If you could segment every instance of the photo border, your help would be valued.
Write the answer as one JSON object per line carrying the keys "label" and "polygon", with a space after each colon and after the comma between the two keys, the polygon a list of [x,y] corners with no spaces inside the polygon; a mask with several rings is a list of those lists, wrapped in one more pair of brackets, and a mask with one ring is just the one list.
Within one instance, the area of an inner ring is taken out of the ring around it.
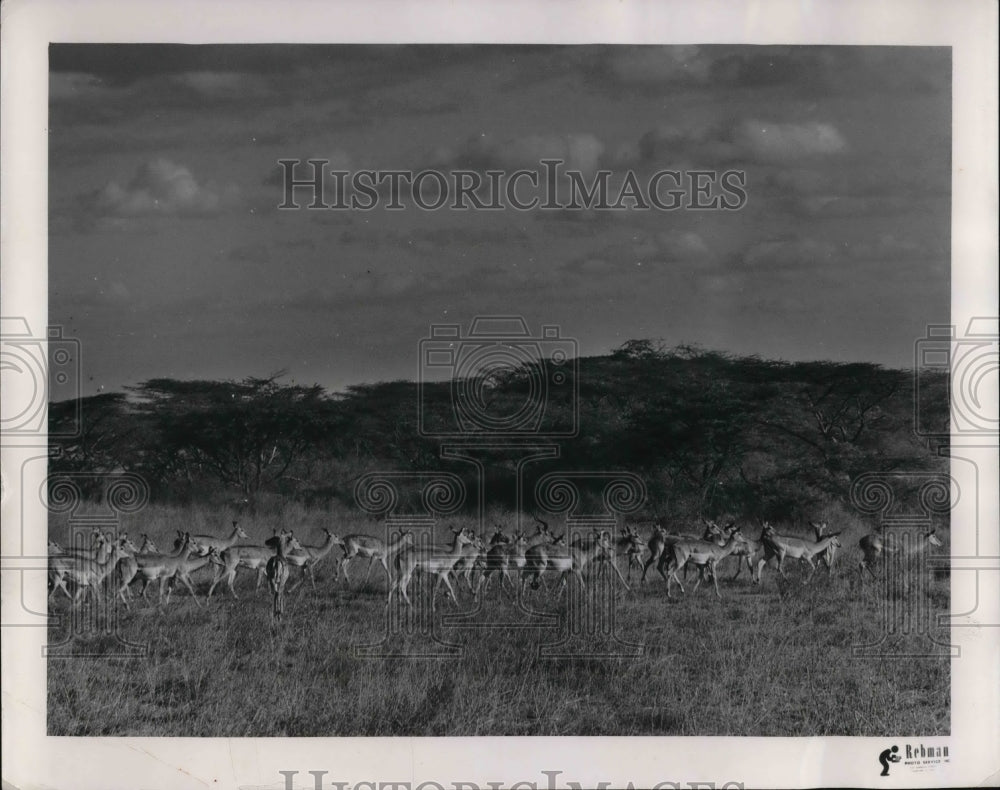
{"label": "photo border", "polygon": [[[200,1],[115,3],[84,0],[10,0],[2,5],[2,138],[3,284],[0,313],[25,317],[33,328],[47,326],[48,118],[49,42],[274,43],[553,43],[934,45],[953,47],[952,325],[963,329],[973,317],[997,316],[997,6],[988,0],[953,3],[843,0],[771,2],[481,2],[255,2]],[[47,632],[12,605],[24,599],[36,611],[47,611],[43,574],[16,573],[3,573],[3,743],[4,781],[18,787],[96,788],[167,787],[286,787],[281,770],[299,770],[298,786],[313,787],[309,770],[328,770],[326,782],[440,782],[445,788],[461,782],[508,787],[518,782],[623,786],[648,787],[735,782],[747,787],[843,786],[878,787],[997,784],[1000,688],[982,680],[995,676],[1000,635],[996,439],[971,442],[953,434],[951,473],[964,493],[951,514],[953,523],[978,523],[978,530],[953,531],[952,552],[969,572],[952,574],[951,612],[965,621],[953,621],[952,639],[962,652],[952,663],[952,735],[919,740],[952,747],[948,769],[924,774],[899,771],[884,779],[870,766],[888,738],[606,737],[213,739],[48,737],[46,733],[45,659],[41,658]],[[20,531],[19,519],[43,525],[48,515],[40,502],[18,502],[19,490],[37,490],[44,479],[44,463],[25,463],[45,453],[46,436],[33,442],[2,446],[4,556],[45,557],[44,529]],[[1,396],[8,404],[16,394],[5,387]]]}

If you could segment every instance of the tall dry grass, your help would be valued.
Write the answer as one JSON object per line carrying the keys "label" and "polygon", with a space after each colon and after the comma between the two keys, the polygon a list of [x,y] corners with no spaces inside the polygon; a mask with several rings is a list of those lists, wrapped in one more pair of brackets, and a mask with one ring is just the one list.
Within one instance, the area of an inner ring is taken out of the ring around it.
{"label": "tall dry grass", "polygon": [[[255,596],[249,574],[237,579],[240,601],[218,593],[201,609],[181,587],[164,608],[152,602],[116,610],[121,636],[148,648],[143,658],[50,659],[48,666],[48,732],[53,735],[243,736],[412,735],[926,735],[949,733],[949,661],[945,658],[854,658],[851,645],[875,644],[886,634],[886,603],[877,585],[857,585],[857,540],[867,529],[860,521],[833,504],[820,516],[842,531],[844,547],[831,574],[819,570],[810,585],[800,584],[805,569],[790,564],[791,585],[780,591],[774,571],[766,572],[762,585],[752,585],[745,572],[733,583],[734,559],[721,564],[721,602],[707,586],[669,602],[659,576],[615,600],[616,635],[642,646],[641,655],[629,658],[542,658],[538,647],[556,641],[567,625],[567,597],[528,592],[529,607],[557,616],[556,628],[448,627],[442,619],[453,611],[442,602],[430,617],[438,634],[459,647],[453,658],[388,659],[358,656],[353,647],[378,642],[385,630],[385,573],[377,567],[367,585],[349,588],[335,580],[337,549],[317,572],[317,590],[304,583],[287,596],[284,623],[272,624],[267,590]],[[151,507],[121,524],[133,537],[145,533],[165,547],[178,529],[224,534],[236,518],[258,544],[277,527],[290,528],[311,543],[321,543],[319,528],[383,535],[383,524],[344,509],[320,512],[289,504],[243,513],[205,508]],[[479,619],[499,623],[534,621],[493,589]],[[114,637],[67,634],[68,617],[50,630],[51,643],[69,635],[74,646],[114,652]],[[930,579],[924,600],[931,617],[948,610],[947,579]],[[402,633],[392,638],[393,650],[425,650],[435,645],[426,635]],[[487,539],[495,520],[512,529],[516,514],[499,510],[489,513]],[[921,640],[897,635],[886,648],[897,656]],[[457,516],[438,525],[440,542],[468,520]],[[203,596],[213,575],[208,569],[194,576]],[[53,519],[50,535],[59,540],[65,533],[66,523]],[[810,534],[807,526],[776,525],[780,532]],[[67,602],[55,598],[54,612],[67,614]],[[425,583],[414,599],[426,601],[429,588]],[[466,593],[462,607],[474,606]]]}

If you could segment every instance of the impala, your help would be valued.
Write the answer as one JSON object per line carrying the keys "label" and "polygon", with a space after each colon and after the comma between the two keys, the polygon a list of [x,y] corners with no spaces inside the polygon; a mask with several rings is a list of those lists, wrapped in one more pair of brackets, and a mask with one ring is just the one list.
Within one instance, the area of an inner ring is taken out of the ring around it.
{"label": "impala", "polygon": [[[884,553],[896,553],[899,548],[887,545],[879,535],[871,534],[862,537],[858,543],[863,555],[859,565],[859,573],[863,582],[865,569],[873,578],[877,578],[877,574],[871,569],[882,561]],[[921,533],[917,545],[909,551],[921,553],[928,545],[938,547],[943,545],[936,535],[936,527],[927,532]]]}
{"label": "impala", "polygon": [[78,602],[79,596],[70,596],[66,583],[67,579],[77,582],[79,594],[82,590],[79,579],[86,569],[93,570],[94,566],[86,564],[95,562],[101,571],[100,582],[103,582],[114,569],[119,558],[138,550],[123,531],[116,541],[110,540],[106,535],[95,529],[95,539],[96,543],[93,554],[87,553],[63,553],[50,556],[48,570],[48,588],[50,598],[58,587],[72,600]]}
{"label": "impala", "polygon": [[561,542],[562,538],[558,538],[551,534],[547,524],[539,521],[536,532],[531,538],[527,538],[522,531],[515,532],[513,541],[506,551],[500,554],[498,547],[497,553],[490,552],[487,556],[487,567],[481,580],[488,588],[490,581],[490,574],[496,571],[500,573],[500,590],[502,593],[504,580],[508,583],[512,597],[516,589],[511,577],[511,571],[522,573],[527,564],[529,554],[533,555],[548,545],[555,545]]}
{"label": "impala", "polygon": [[[669,553],[665,554],[666,549],[678,540],[688,540],[695,541],[703,539],[694,535],[686,534],[668,533],[660,518],[654,524],[654,532],[647,541],[647,546],[651,554],[645,562],[642,575],[639,584],[644,584],[649,568],[655,564],[658,571],[666,582],[667,578],[663,570],[664,565]],[[709,529],[706,528],[706,535]]]}
{"label": "impala", "polygon": [[100,548],[103,543],[104,537],[100,530],[95,529],[92,534],[93,547],[87,555],[80,552],[68,552],[59,544],[53,540],[48,540],[48,555],[50,559],[48,570],[48,595],[50,599],[57,588],[61,589],[70,600],[74,597],[70,595],[65,583],[65,574],[62,570],[63,566],[58,563],[51,563],[52,557],[68,557],[72,556],[83,557],[90,556],[100,559],[96,550]]}
{"label": "impala", "polygon": [[[701,537],[700,541],[713,543],[719,546],[725,546],[730,537],[739,529],[734,520],[724,527],[720,527],[716,522],[702,518],[705,528]],[[699,567],[699,582],[706,571],[711,577],[715,568],[705,565]],[[677,537],[686,540],[700,540],[694,535],[682,534]],[[687,581],[689,570],[694,563],[684,566],[684,579]]]}
{"label": "impala", "polygon": [[[611,532],[602,531],[591,536],[591,539],[602,541],[602,546],[593,559],[594,563],[599,563],[596,572],[602,576],[607,573],[609,566],[617,577],[620,583],[626,590],[630,589],[628,583],[618,567],[617,558],[622,551],[626,553],[640,551],[645,544],[637,535],[625,533],[617,540],[612,539]],[[624,547],[619,551],[619,545]]]}
{"label": "impala", "polygon": [[228,537],[221,537],[209,535],[193,535],[192,540],[200,547],[197,552],[198,556],[204,556],[208,554],[210,548],[216,548],[219,553],[233,546],[241,539],[245,540],[249,539],[249,535],[239,526],[237,521],[232,521],[232,531]]}
{"label": "impala", "polygon": [[722,598],[718,585],[717,566],[720,561],[734,553],[739,546],[745,544],[746,540],[738,528],[730,534],[726,542],[722,545],[712,541],[680,539],[672,543],[669,548],[669,553],[665,553],[660,562],[668,566],[667,583],[667,597],[670,598],[670,579],[675,580],[684,594],[684,588],[677,571],[689,564],[699,566],[699,576],[694,588],[696,591],[703,578],[705,568],[709,569],[717,597]]}
{"label": "impala", "polygon": [[224,578],[231,593],[235,600],[239,598],[233,586],[238,568],[246,568],[256,572],[256,584],[254,590],[256,596],[265,572],[267,562],[275,553],[272,542],[276,537],[268,538],[266,546],[233,546],[220,553],[221,564],[217,563],[218,567],[208,592],[206,600],[210,598],[218,583]]}
{"label": "impala", "polygon": [[523,533],[518,529],[507,543],[492,543],[486,553],[484,567],[479,578],[476,593],[477,597],[480,590],[488,591],[494,573],[500,573],[499,593],[503,592],[504,578],[513,586],[509,573],[512,556],[519,555],[523,558],[528,542]]}
{"label": "impala", "polygon": [[647,540],[647,547],[650,552],[650,555],[644,565],[642,575],[640,579],[640,584],[644,584],[649,568],[655,564],[665,581],[667,580],[660,563],[665,548],[670,539],[665,529],[659,521],[654,523],[654,531]]}
{"label": "impala", "polygon": [[578,535],[573,538],[565,554],[546,552],[544,564],[538,556],[535,562],[529,562],[529,574],[535,574],[531,584],[532,589],[537,589],[542,573],[550,569],[560,573],[560,591],[567,586],[570,575],[576,576],[582,587],[586,586],[582,570],[600,555],[613,553],[612,542],[609,532],[595,530],[585,538]]}
{"label": "impala", "polygon": [[55,541],[48,540],[48,553],[51,555],[67,555],[84,556],[100,560],[106,556],[105,547],[108,542],[108,538],[99,528],[94,528],[91,533],[91,545],[88,549],[81,545],[70,544],[69,548],[65,548]]}
{"label": "impala", "polygon": [[199,547],[186,532],[180,547],[175,554],[139,554],[135,556],[136,564],[136,571],[133,578],[122,578],[122,585],[119,589],[119,595],[124,601],[124,591],[135,578],[141,579],[143,583],[141,594],[145,600],[147,587],[154,581],[160,581],[159,601],[162,605],[167,580],[173,577],[179,568],[183,567],[188,558]]}
{"label": "impala", "polygon": [[809,583],[816,569],[813,558],[825,552],[829,547],[839,548],[841,544],[838,538],[839,532],[830,534],[817,541],[811,541],[800,538],[779,535],[768,522],[765,522],[762,537],[764,548],[763,556],[758,560],[756,583],[760,583],[762,570],[769,560],[776,558],[778,562],[778,572],[787,581],[787,575],[783,569],[785,557],[802,560],[810,566],[810,572],[804,583]]}
{"label": "impala", "polygon": [[68,590],[65,585],[67,579],[74,582],[77,588],[76,593],[72,598],[74,606],[81,603],[84,594],[89,591],[95,594],[104,580],[115,567],[117,560],[128,552],[138,550],[124,534],[119,540],[112,542],[110,553],[101,559],[95,559],[81,556],[61,555],[50,559],[50,574],[54,574],[56,578],[54,585],[61,588],[69,596]]}
{"label": "impala", "polygon": [[275,548],[276,554],[267,561],[265,573],[273,595],[273,602],[272,617],[277,620],[281,620],[283,612],[283,600],[284,588],[289,575],[287,556],[291,551],[302,551],[302,546],[291,532],[286,533],[282,532],[268,540],[267,543]]}
{"label": "impala", "polygon": [[[488,590],[488,576],[494,570],[505,570],[508,566],[508,559],[512,544],[512,538],[504,533],[501,524],[495,524],[495,530],[487,546],[483,547],[474,561],[471,572],[466,574],[466,579],[474,596],[477,597],[485,582]],[[478,579],[473,589],[472,578],[478,572]],[[515,538],[520,533],[515,532]]]}
{"label": "impala", "polygon": [[442,584],[446,587],[454,605],[458,606],[457,598],[448,577],[455,564],[461,557],[465,546],[474,542],[477,538],[467,527],[460,530],[452,530],[454,537],[451,548],[446,554],[433,547],[416,547],[410,546],[397,554],[395,562],[398,573],[395,579],[392,579],[387,598],[387,605],[391,600],[393,591],[398,590],[407,606],[411,605],[407,592],[410,581],[414,573],[418,571],[437,576],[437,582],[431,594],[432,608],[434,607],[436,594]]}
{"label": "impala", "polygon": [[338,573],[338,578],[343,573],[345,584],[349,584],[347,569],[349,562],[356,557],[365,557],[369,560],[363,584],[367,582],[373,565],[376,560],[382,564],[388,578],[391,582],[391,575],[389,571],[389,565],[399,552],[405,548],[413,545],[413,535],[408,529],[391,538],[388,547],[384,541],[376,537],[362,534],[351,534],[344,537],[343,542],[344,555]]}
{"label": "impala", "polygon": [[748,538],[744,535],[744,541],[732,552],[732,556],[737,557],[737,564],[736,571],[730,580],[735,580],[741,573],[744,561],[753,581],[756,580],[756,564],[762,555],[764,550],[764,531],[762,530],[760,537],[756,539]]}
{"label": "impala", "polygon": [[627,525],[621,529],[621,535],[616,539],[613,549],[616,557],[624,554],[627,560],[627,572],[626,583],[631,580],[632,568],[642,568],[641,556],[647,547],[647,542],[641,538],[634,526]]}
{"label": "impala", "polygon": [[[127,607],[126,592],[129,598],[132,596],[130,586],[139,575],[140,565],[140,557],[144,563],[154,563],[161,557],[178,558],[187,546],[188,540],[182,539],[180,544],[173,553],[167,555],[157,552],[154,544],[144,534],[143,548],[137,553],[122,557],[115,566],[115,576],[119,589],[119,596]],[[145,598],[145,590],[152,579],[144,580],[142,593]],[[152,547],[152,551],[144,550]],[[186,533],[180,532],[182,536]]]}
{"label": "impala", "polygon": [[457,588],[460,577],[464,580],[470,591],[475,596],[478,592],[478,586],[473,587],[472,580],[473,573],[477,571],[481,574],[485,565],[486,547],[482,540],[479,536],[472,534],[470,529],[473,538],[472,542],[463,547],[462,554],[451,570]]}
{"label": "impala", "polygon": [[[138,551],[134,554],[127,554],[118,560],[112,578],[119,587],[119,594],[128,609],[128,602],[132,597],[130,584],[137,574],[138,565],[135,554],[159,554],[159,550],[155,543],[145,534],[141,534],[142,542]],[[180,553],[175,549],[174,556]]]}
{"label": "impala", "polygon": [[314,569],[336,545],[343,545],[344,541],[327,528],[321,528],[327,538],[321,546],[310,546],[302,545],[300,549],[292,551],[285,559],[290,566],[302,568],[302,577],[299,583],[301,585],[308,573],[312,588],[315,589]]}
{"label": "impala", "polygon": [[214,546],[209,547],[206,553],[202,554],[197,553],[200,546],[196,545],[195,549],[191,556],[179,563],[172,574],[168,576],[160,577],[161,595],[163,586],[167,583],[167,592],[165,604],[169,602],[176,580],[180,580],[189,590],[196,604],[200,607],[190,574],[199,569],[209,564],[219,564],[219,550]]}
{"label": "impala", "polygon": [[495,524],[495,531],[489,542],[489,546],[504,545],[508,545],[512,542],[511,538],[504,533],[501,524]]}
{"label": "impala", "polygon": [[[832,544],[827,547],[827,550],[819,557],[827,568],[828,572],[832,574],[832,569],[835,559],[837,546]],[[814,522],[810,521],[809,524],[813,528],[816,542],[821,541],[826,535],[826,530],[829,524],[825,521],[821,522]]]}
{"label": "impala", "polygon": [[547,593],[547,586],[544,581],[542,574],[548,566],[548,558],[553,549],[566,546],[565,533],[555,537],[550,531],[547,523],[534,516],[535,520],[539,523],[538,533],[533,544],[528,546],[518,567],[521,574],[520,594],[523,596],[525,586],[531,573],[535,574],[532,580],[532,588],[536,590],[540,582]]}
{"label": "impala", "polygon": [[862,552],[862,558],[859,564],[859,572],[862,582],[864,581],[864,572],[866,569],[873,578],[877,578],[877,574],[873,571],[874,566],[881,563],[883,555],[885,552],[894,553],[896,550],[886,546],[880,536],[875,534],[864,535],[859,541],[858,545]]}
{"label": "impala", "polygon": [[115,538],[112,532],[103,533],[100,529],[94,528],[91,534],[91,540],[92,544],[90,548],[86,548],[81,545],[72,544],[67,548],[59,547],[61,555],[95,559],[99,561],[106,559],[111,553]]}

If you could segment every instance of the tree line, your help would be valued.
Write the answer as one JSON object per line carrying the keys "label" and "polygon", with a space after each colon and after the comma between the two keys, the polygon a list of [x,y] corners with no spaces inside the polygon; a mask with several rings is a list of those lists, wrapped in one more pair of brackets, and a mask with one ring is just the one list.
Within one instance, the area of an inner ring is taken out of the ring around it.
{"label": "tree line", "polygon": [[[787,362],[735,356],[686,346],[668,347],[651,340],[631,340],[608,355],[579,358],[560,386],[544,389],[539,431],[562,435],[558,462],[527,467],[528,483],[550,470],[622,470],[639,474],[648,486],[647,512],[713,516],[723,513],[797,520],[831,500],[847,501],[852,479],[865,472],[946,468],[942,458],[914,432],[913,373],[868,363]],[[441,459],[439,427],[455,423],[456,391],[473,398],[480,417],[517,415],[549,373],[541,362],[491,374],[489,381],[425,383],[398,381],[356,385],[339,392],[285,382],[285,375],[230,381],[151,379],[123,391],[49,405],[50,432],[57,450],[50,467],[53,473],[134,471],[146,478],[155,500],[181,503],[292,498],[313,506],[352,501],[354,484],[371,470],[453,471],[475,486],[475,469]],[[921,410],[948,417],[948,376],[929,378],[922,373]],[[485,465],[486,477],[509,477],[515,439],[499,440]],[[487,486],[488,504],[514,505],[511,486]],[[82,415],[79,432],[67,429],[79,411]]]}

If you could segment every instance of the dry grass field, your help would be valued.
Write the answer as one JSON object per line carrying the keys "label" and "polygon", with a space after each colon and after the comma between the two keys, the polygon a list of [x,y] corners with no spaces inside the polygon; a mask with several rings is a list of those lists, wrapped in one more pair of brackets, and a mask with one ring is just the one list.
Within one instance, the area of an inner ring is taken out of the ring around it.
{"label": "dry grass field", "polygon": [[[318,566],[316,590],[306,582],[287,594],[284,621],[273,623],[266,582],[255,596],[251,573],[242,570],[237,580],[238,601],[220,586],[206,606],[198,607],[180,584],[168,605],[159,606],[154,599],[114,609],[121,638],[147,647],[143,657],[113,657],[120,648],[112,635],[72,634],[68,615],[50,629],[50,643],[103,654],[97,658],[51,658],[48,663],[48,732],[53,735],[262,737],[266,736],[511,735],[937,735],[949,733],[949,661],[945,658],[853,658],[851,646],[876,643],[886,633],[885,588],[857,583],[858,539],[868,528],[837,510],[826,515],[844,544],[831,575],[820,569],[809,585],[800,584],[806,568],[789,561],[790,586],[780,591],[774,571],[767,569],[762,585],[752,585],[745,570],[732,582],[735,559],[722,561],[721,601],[708,586],[667,601],[663,580],[651,571],[646,585],[614,598],[615,633],[624,641],[641,645],[640,655],[612,657],[540,657],[539,645],[554,643],[568,626],[567,596],[528,591],[529,608],[556,615],[554,627],[512,627],[509,623],[539,622],[491,589],[474,621],[494,627],[455,627],[443,619],[457,611],[442,600],[433,616],[435,632],[456,646],[453,658],[382,658],[358,655],[355,646],[379,642],[386,630],[385,573],[377,566],[366,585],[348,587],[336,577],[337,548]],[[322,543],[321,526],[343,535],[350,532],[384,534],[381,524],[346,512],[334,516],[293,505],[280,512],[241,517],[240,523],[259,545],[277,526],[290,527],[307,544]],[[143,532],[168,549],[177,529],[224,534],[233,514],[207,508],[153,506],[122,524],[133,538]],[[925,591],[901,598],[910,606],[919,594],[933,617],[948,610],[948,578],[930,579]],[[394,651],[443,649],[418,629],[392,637]],[[212,577],[211,565],[193,575],[202,604]],[[899,637],[884,646],[888,652],[926,643],[914,637]],[[54,614],[69,615],[70,603],[60,594],[49,603]],[[66,524],[53,517],[49,536],[64,540]],[[355,559],[350,572],[359,585],[366,560]],[[438,539],[449,537],[453,518],[439,525]],[[512,529],[514,513],[491,515]],[[475,606],[469,594],[459,597],[466,612]]]}

